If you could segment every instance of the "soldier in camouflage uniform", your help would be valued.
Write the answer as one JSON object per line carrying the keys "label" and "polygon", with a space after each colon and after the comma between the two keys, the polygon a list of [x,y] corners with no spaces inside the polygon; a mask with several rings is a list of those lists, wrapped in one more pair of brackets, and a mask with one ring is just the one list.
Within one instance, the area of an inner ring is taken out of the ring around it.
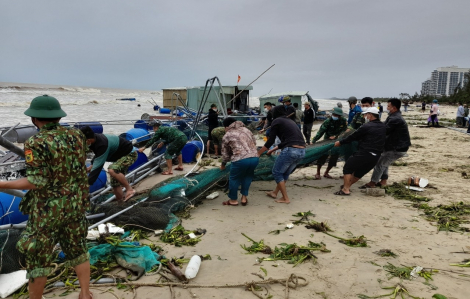
{"label": "soldier in camouflage uniform", "polygon": [[[312,141],[314,143],[320,139],[324,135],[324,140],[332,140],[337,139],[340,134],[344,132],[347,128],[347,120],[343,116],[343,112],[341,108],[335,107],[333,110],[332,116],[324,121],[318,132]],[[339,155],[331,155],[328,164],[328,166],[323,176],[327,178],[334,178],[329,175],[329,171],[336,165]],[[328,153],[317,160],[317,173],[315,176],[316,179],[322,179],[320,174],[321,168],[325,163],[328,158]]]}
{"label": "soldier in camouflage uniform", "polygon": [[187,142],[187,138],[185,134],[176,128],[163,126],[160,121],[155,121],[153,125],[154,135],[145,146],[139,149],[140,152],[142,152],[147,148],[151,147],[154,143],[159,142],[157,148],[159,148],[166,144],[168,145],[164,156],[167,164],[168,170],[161,173],[164,175],[172,175],[172,159],[173,155],[178,155],[178,166],[174,170],[183,171],[182,156],[181,151]]}
{"label": "soldier in camouflage uniform", "polygon": [[[355,114],[351,122],[348,127],[348,131],[351,129],[357,130],[360,127],[365,123],[365,119],[364,114],[360,113],[356,113],[358,114]],[[372,107],[373,99],[369,97],[364,97],[361,101],[361,107],[363,111],[364,111],[368,108]]]}
{"label": "soldier in camouflage uniform", "polygon": [[52,263],[57,256],[52,252],[54,247],[58,242],[67,258],[66,267],[74,267],[81,286],[80,298],[85,299],[91,298],[89,290],[90,272],[89,256],[86,245],[87,223],[84,212],[89,208],[87,175],[85,163],[86,157],[86,145],[85,136],[78,130],[73,128],[60,126],[58,121],[66,115],[55,98],[46,95],[34,98],[25,114],[31,117],[33,124],[40,129],[37,134],[29,138],[24,147],[25,151],[26,169],[27,178],[5,182],[0,182],[0,188],[30,190],[20,202],[20,210],[25,214],[29,214],[29,221],[17,244],[18,250],[25,255],[30,298],[41,298],[48,277],[53,271]]}
{"label": "soldier in camouflage uniform", "polygon": [[219,145],[223,144],[222,143],[222,140],[225,134],[225,127],[218,127],[214,129],[213,129],[211,133],[212,137],[212,140],[214,144],[215,155],[216,157],[214,158],[217,158],[219,151],[218,152]]}

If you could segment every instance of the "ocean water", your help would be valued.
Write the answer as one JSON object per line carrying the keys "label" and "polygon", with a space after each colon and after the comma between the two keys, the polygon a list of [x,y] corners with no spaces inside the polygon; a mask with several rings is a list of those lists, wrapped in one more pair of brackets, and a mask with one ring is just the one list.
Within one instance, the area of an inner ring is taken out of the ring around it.
{"label": "ocean water", "polygon": [[[0,127],[12,126],[18,124],[27,125],[31,124],[30,118],[24,114],[32,99],[38,96],[46,94],[58,99],[67,115],[61,122],[109,121],[123,121],[119,124],[104,125],[104,133],[117,134],[125,132],[134,126],[127,120],[139,120],[144,113],[157,114],[153,109],[153,102],[163,107],[162,90],[151,91],[147,90],[134,90],[99,88],[76,87],[17,83],[0,83]],[[319,103],[321,110],[329,110],[336,106],[337,100],[316,99]],[[250,97],[250,106],[255,107],[259,105],[258,97]],[[123,98],[136,98],[136,101],[127,101],[115,100]]]}

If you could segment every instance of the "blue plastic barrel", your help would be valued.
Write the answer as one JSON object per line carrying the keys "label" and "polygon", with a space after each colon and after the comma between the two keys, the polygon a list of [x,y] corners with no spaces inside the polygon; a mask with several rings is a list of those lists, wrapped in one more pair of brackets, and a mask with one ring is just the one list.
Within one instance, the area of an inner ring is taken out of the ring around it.
{"label": "blue plastic barrel", "polygon": [[120,135],[120,137],[122,137],[129,141],[132,140],[137,139],[137,142],[145,141],[150,139],[150,136],[145,136],[150,134],[149,133],[148,130],[139,128],[134,128],[127,131],[127,132]]}
{"label": "blue plastic barrel", "polygon": [[163,114],[170,114],[171,110],[172,109],[166,108],[160,108],[160,113]]}
{"label": "blue plastic barrel", "polygon": [[161,108],[157,105],[155,105],[153,108],[154,111],[157,111]]}
{"label": "blue plastic barrel", "polygon": [[193,141],[189,142],[183,147],[182,152],[182,159],[184,163],[190,163],[196,160],[196,157],[197,153],[202,152],[203,147],[202,142],[198,141]]}
{"label": "blue plastic barrel", "polygon": [[106,186],[107,182],[107,174],[105,170],[103,168],[100,173],[97,179],[94,183],[95,184],[91,185],[89,189],[90,193],[94,192]]}
{"label": "blue plastic barrel", "polygon": [[143,153],[138,152],[137,151],[138,155],[136,162],[130,166],[128,170],[129,172],[148,162],[148,157]]}
{"label": "blue plastic barrel", "polygon": [[150,125],[149,125],[147,121],[143,120],[138,120],[138,121],[134,123],[134,128],[138,128],[143,129],[150,131],[154,130],[152,129],[154,128]]}
{"label": "blue plastic barrel", "polygon": [[[21,198],[13,196],[9,194],[3,193],[0,192],[0,217],[4,215],[6,216],[0,218],[0,225],[7,224],[18,224],[28,220],[28,215],[23,215],[19,210],[19,205]],[[7,215],[5,215],[7,212],[11,212]]]}
{"label": "blue plastic barrel", "polygon": [[158,149],[156,153],[158,154],[156,155],[160,155],[164,153],[165,153],[167,148],[166,145],[163,145],[162,147]]}
{"label": "blue plastic barrel", "polygon": [[103,127],[101,123],[99,122],[77,122],[79,123],[75,123],[74,127],[79,129],[84,127],[88,126],[92,129],[94,133],[99,133],[99,134],[103,133]]}
{"label": "blue plastic barrel", "polygon": [[174,124],[178,130],[183,131],[187,128],[189,127],[189,126],[186,121],[182,120],[177,120]]}

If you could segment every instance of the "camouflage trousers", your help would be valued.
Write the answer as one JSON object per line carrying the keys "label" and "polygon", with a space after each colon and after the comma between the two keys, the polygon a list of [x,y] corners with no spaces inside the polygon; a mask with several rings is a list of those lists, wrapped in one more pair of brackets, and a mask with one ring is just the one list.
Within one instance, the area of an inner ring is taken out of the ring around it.
{"label": "camouflage trousers", "polygon": [[[129,167],[136,162],[138,156],[137,152],[134,151],[129,154],[121,158],[117,161],[109,166],[108,169],[112,169],[113,170],[117,173],[121,173],[125,175],[127,172]],[[111,178],[111,185],[112,187],[116,187],[120,186],[120,184],[115,178]]]}
{"label": "camouflage trousers", "polygon": [[171,159],[172,159],[173,155],[177,155],[177,156],[181,154],[181,151],[188,141],[186,136],[184,134],[173,141],[169,144],[165,153],[164,158],[168,160]]}
{"label": "camouflage trousers", "polygon": [[17,244],[17,249],[24,255],[26,260],[27,278],[32,279],[39,277],[45,277],[53,273],[54,268],[50,266],[57,259],[57,253],[54,253],[54,247],[58,242],[66,257],[66,267],[74,267],[83,263],[90,259],[86,244],[87,228],[87,221],[84,214],[76,217],[67,218],[56,225],[50,225],[48,218],[41,218],[40,215],[31,215],[26,228],[22,233]]}

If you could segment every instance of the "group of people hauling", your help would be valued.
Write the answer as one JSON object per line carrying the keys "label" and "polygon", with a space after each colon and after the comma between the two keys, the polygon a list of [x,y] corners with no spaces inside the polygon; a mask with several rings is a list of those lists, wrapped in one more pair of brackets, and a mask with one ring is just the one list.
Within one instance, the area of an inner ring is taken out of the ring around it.
{"label": "group of people hauling", "polygon": [[[327,140],[337,140],[333,146],[337,147],[358,141],[358,150],[352,156],[348,157],[343,169],[343,175],[344,183],[336,195],[350,195],[352,185],[374,168],[371,181],[360,187],[362,189],[387,185],[388,169],[391,163],[405,155],[411,143],[407,124],[400,113],[401,100],[393,98],[388,101],[387,106],[389,115],[384,123],[380,121],[379,109],[372,107],[373,99],[367,96],[361,100],[362,108],[357,105],[357,100],[354,96],[349,99],[350,112],[347,120],[343,115],[342,109],[338,107],[334,108],[331,116],[326,119],[311,142],[315,143],[323,137]],[[265,153],[270,155],[277,150],[281,150],[271,171],[276,182],[276,188],[266,194],[280,203],[290,203],[290,199],[287,193],[286,183],[290,175],[305,155],[306,147],[310,142],[310,138],[305,139],[296,121],[296,113],[290,109],[290,99],[285,97],[281,100],[284,105],[273,106],[269,103],[265,104],[266,124],[262,131],[266,130],[268,139],[262,148],[257,150],[256,141],[252,133],[241,122],[229,117],[223,121],[225,134],[222,138],[222,171],[228,162],[232,162],[231,166],[229,184],[229,199],[222,204],[235,206],[239,204],[237,191],[241,184],[241,204],[245,206],[248,202],[248,191],[254,175],[254,170],[259,162],[258,157]],[[321,168],[329,158],[328,165],[322,177],[331,178],[329,171],[336,165],[339,155],[326,155],[317,160],[317,168],[316,179],[321,179]],[[341,134],[350,130],[355,131],[346,138],[339,140]],[[282,196],[278,199],[279,191]],[[310,108],[308,103],[305,108]],[[279,141],[275,144],[277,137]]]}
{"label": "group of people hauling", "polygon": [[[137,159],[137,151],[141,152],[156,143],[158,149],[167,144],[165,155],[169,169],[163,174],[172,175],[172,156],[177,155],[179,164],[174,170],[183,170],[181,151],[187,141],[186,136],[176,128],[166,127],[157,121],[153,126],[155,134],[145,146],[139,149],[123,138],[107,134],[98,134],[88,127],[77,129],[59,124],[61,118],[66,116],[56,98],[45,95],[34,99],[25,113],[40,131],[25,142],[26,177],[17,180],[0,182],[0,189],[11,189],[28,190],[20,205],[21,212],[29,215],[29,221],[16,247],[25,255],[30,298],[41,298],[49,275],[54,271],[51,266],[55,258],[52,253],[55,245],[59,242],[66,257],[68,267],[74,267],[81,287],[79,298],[88,299],[93,297],[89,290],[90,274],[89,254],[86,245],[87,221],[84,214],[89,208],[89,187],[97,178],[105,162],[114,162],[108,169],[117,201],[129,199],[135,192],[124,177],[127,170]],[[215,128],[211,130],[212,135],[222,140],[222,171],[231,162],[228,200],[223,205],[238,205],[238,188],[241,184],[241,205],[248,204],[248,191],[261,155],[265,153],[269,155],[280,149],[272,171],[276,184],[275,190],[266,193],[280,203],[290,203],[286,188],[286,183],[290,175],[305,155],[306,147],[310,140],[309,131],[313,122],[310,105],[306,102],[304,116],[304,137],[296,121],[298,116],[288,97],[282,99],[283,105],[266,108],[271,115],[265,128],[269,138],[261,149],[257,149],[255,138],[242,122],[230,117],[223,120],[223,129]],[[351,186],[374,167],[372,179],[365,187],[387,184],[388,166],[395,160],[405,155],[410,143],[408,128],[400,112],[401,101],[392,98],[388,102],[389,115],[385,123],[379,121],[377,108],[365,108],[372,103],[370,98],[363,98],[362,102],[363,112],[356,104],[358,100],[350,99],[349,128],[357,130],[347,138],[336,141],[335,147],[358,141],[358,151],[347,160],[343,170],[344,183],[337,195],[349,195]],[[347,130],[346,121],[340,108],[335,108],[331,117],[326,120],[312,141],[314,143],[324,135],[325,139],[338,139],[341,133]],[[94,152],[96,156],[89,167],[85,165],[88,150]],[[328,172],[336,163],[337,157],[331,157],[324,177],[329,178]],[[326,162],[327,156],[318,160],[317,173],[318,179],[322,163]],[[121,186],[127,189],[125,197]],[[277,137],[279,141],[274,147]]]}

